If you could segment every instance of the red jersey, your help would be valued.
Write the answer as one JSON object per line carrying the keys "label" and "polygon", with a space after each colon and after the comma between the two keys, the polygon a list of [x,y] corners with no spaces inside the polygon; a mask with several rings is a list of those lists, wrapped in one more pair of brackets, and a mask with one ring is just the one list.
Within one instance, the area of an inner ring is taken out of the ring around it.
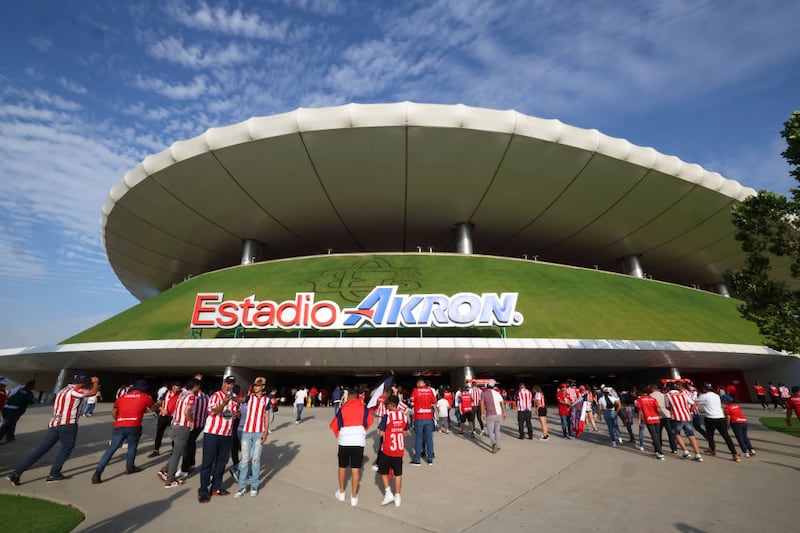
{"label": "red jersey", "polygon": [[678,421],[692,421],[691,405],[695,403],[689,394],[677,390],[673,390],[665,395],[665,405],[671,412],[673,420]]}
{"label": "red jersey", "polygon": [[207,410],[208,416],[204,429],[205,433],[223,436],[232,436],[233,422],[235,414],[239,412],[239,404],[232,400],[227,403],[221,412],[217,413],[212,412],[214,409],[222,404],[227,395],[223,390],[219,390],[210,397]]}
{"label": "red jersey", "polygon": [[771,396],[779,396],[779,391],[776,385],[769,385],[769,392]]}
{"label": "red jersey", "polygon": [[[571,402],[567,393],[563,391],[559,390],[556,395],[558,403],[558,415],[569,415],[571,407]],[[570,405],[566,405],[561,402],[566,400]]]}
{"label": "red jersey", "polygon": [[517,394],[517,411],[530,411],[532,406],[532,401],[533,397],[529,389],[520,389]]}
{"label": "red jersey", "polygon": [[397,410],[393,411],[387,411],[380,423],[378,429],[384,431],[383,440],[381,450],[384,454],[390,457],[402,457],[404,453],[404,432],[410,429],[408,420],[405,414]]}
{"label": "red jersey", "polygon": [[259,433],[263,433],[265,429],[264,414],[270,409],[270,401],[268,395],[265,394],[259,397],[254,394],[250,394],[247,401],[244,405],[246,410],[246,414],[245,423],[243,429],[244,432]]}
{"label": "red jersey", "polygon": [[425,386],[426,387],[417,387],[411,392],[410,401],[414,409],[414,418],[420,420],[432,420],[434,417],[434,408],[436,401],[436,396],[433,390],[429,387]]}
{"label": "red jersey", "polygon": [[660,423],[660,419],[659,408],[657,400],[648,394],[644,394],[638,398],[639,405],[638,405],[642,412],[646,424],[655,424]]}
{"label": "red jersey", "polygon": [[167,416],[173,416],[174,414],[178,399],[182,391],[174,392],[170,389],[165,395],[164,400],[162,405],[162,409],[166,412]]}
{"label": "red jersey", "polygon": [[71,384],[62,389],[57,395],[54,403],[53,414],[48,426],[50,428],[62,425],[73,424],[77,423],[80,414],[83,401],[87,390]]}
{"label": "red jersey", "polygon": [[454,396],[452,392],[448,391],[447,391],[443,393],[443,397],[447,400],[449,406],[451,407],[453,406]]}
{"label": "red jersey", "polygon": [[[188,390],[184,389],[179,395],[176,395],[176,404],[174,408],[171,425],[181,427],[189,427],[191,420],[193,423],[193,418],[191,414],[191,410],[196,400],[195,394]],[[187,418],[186,413],[188,407],[189,415]]]}
{"label": "red jersey", "polygon": [[460,408],[460,413],[464,414],[465,413],[469,413],[473,412],[473,402],[470,394],[465,393],[461,395]]}
{"label": "red jersey", "polygon": [[724,412],[726,416],[730,416],[730,423],[746,423],[747,420],[742,411],[741,407],[737,404],[731,403],[724,408]]}
{"label": "red jersey", "polygon": [[765,394],[765,390],[763,386],[759,385],[754,385],[753,388],[754,389],[756,394],[760,396],[764,396]]}
{"label": "red jersey", "polygon": [[132,390],[119,397],[115,402],[113,407],[117,409],[117,416],[113,428],[124,427],[141,427],[144,414],[153,403],[153,401],[149,394],[139,391]]}
{"label": "red jersey", "polygon": [[792,395],[786,402],[786,407],[789,412],[794,411],[799,420],[800,418],[800,396],[796,395]]}

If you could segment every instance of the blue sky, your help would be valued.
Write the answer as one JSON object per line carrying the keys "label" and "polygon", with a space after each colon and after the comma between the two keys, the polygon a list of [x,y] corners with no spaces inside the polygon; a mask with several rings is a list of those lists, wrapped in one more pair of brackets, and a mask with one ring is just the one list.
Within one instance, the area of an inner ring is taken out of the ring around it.
{"label": "blue sky", "polygon": [[303,107],[406,100],[507,109],[597,130],[696,163],[750,187],[786,193],[793,184],[780,154],[784,147],[779,131],[791,111],[800,108],[800,46],[796,45],[800,2],[780,0],[726,1],[585,1],[581,2],[485,0],[362,2],[342,0],[270,0],[241,2],[59,2],[33,1],[6,3],[0,23],[0,348],[52,344],[138,303],[119,283],[106,261],[99,230],[100,211],[110,188],[146,156],[215,127]]}

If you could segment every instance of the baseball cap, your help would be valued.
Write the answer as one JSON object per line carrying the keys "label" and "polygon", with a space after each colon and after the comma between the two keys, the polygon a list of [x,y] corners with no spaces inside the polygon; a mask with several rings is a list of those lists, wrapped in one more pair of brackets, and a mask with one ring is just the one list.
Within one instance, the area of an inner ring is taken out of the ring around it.
{"label": "baseball cap", "polygon": [[559,386],[559,388],[563,388],[567,387],[567,384],[565,383],[561,383]]}
{"label": "baseball cap", "polygon": [[714,388],[712,384],[710,383],[704,383],[703,385],[703,389],[706,390],[710,391]]}
{"label": "baseball cap", "polygon": [[91,377],[88,373],[84,372],[80,372],[75,374],[72,382],[75,383],[87,383],[91,381]]}
{"label": "baseball cap", "polygon": [[490,379],[487,384],[488,387],[493,388],[496,386],[496,382],[494,379]]}
{"label": "baseball cap", "polygon": [[266,383],[266,379],[263,377],[260,376],[256,378],[255,379],[253,383],[255,385],[265,385]]}
{"label": "baseball cap", "polygon": [[235,383],[236,381],[236,377],[232,375],[229,375],[223,380],[227,383]]}
{"label": "baseball cap", "polygon": [[149,387],[147,381],[143,379],[138,379],[140,380],[136,380],[134,384],[133,389],[134,390],[142,392],[146,392],[147,391]]}
{"label": "baseball cap", "polygon": [[4,377],[0,377],[0,385],[6,385],[10,384],[10,380],[8,378]]}
{"label": "baseball cap", "polygon": [[733,397],[727,394],[725,394],[721,396],[721,400],[727,403],[733,403],[734,401]]}

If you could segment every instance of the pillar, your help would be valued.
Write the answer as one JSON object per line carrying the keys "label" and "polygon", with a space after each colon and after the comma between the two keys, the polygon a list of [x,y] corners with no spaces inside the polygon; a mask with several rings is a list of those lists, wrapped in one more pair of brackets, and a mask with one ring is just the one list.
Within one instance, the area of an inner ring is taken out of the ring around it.
{"label": "pillar", "polygon": [[467,255],[473,254],[472,237],[472,232],[474,229],[474,225],[469,222],[460,222],[453,227],[456,237],[456,249],[457,253]]}
{"label": "pillar", "polygon": [[266,377],[265,373],[246,368],[230,366],[227,366],[224,370],[223,375],[223,379],[231,375],[236,376],[236,383],[241,387],[242,391],[246,391],[248,386],[253,382],[256,377],[260,375]]}
{"label": "pillar", "polygon": [[724,283],[719,283],[713,286],[713,290],[720,295],[727,298],[730,298],[730,293],[726,284]]}
{"label": "pillar", "polygon": [[241,263],[243,265],[248,265],[256,262],[259,258],[259,245],[258,241],[251,239],[244,239],[243,244]]}
{"label": "pillar", "polygon": [[640,278],[644,278],[644,274],[640,263],[638,255],[633,254],[625,257],[622,260],[623,265],[624,273],[634,277]]}
{"label": "pillar", "polygon": [[673,379],[680,380],[681,378],[680,372],[678,368],[674,367],[669,368],[670,373],[670,377]]}
{"label": "pillar", "polygon": [[459,387],[463,387],[468,380],[474,379],[474,375],[473,371],[470,366],[466,366],[461,369],[454,369],[451,373],[451,385],[454,391]]}

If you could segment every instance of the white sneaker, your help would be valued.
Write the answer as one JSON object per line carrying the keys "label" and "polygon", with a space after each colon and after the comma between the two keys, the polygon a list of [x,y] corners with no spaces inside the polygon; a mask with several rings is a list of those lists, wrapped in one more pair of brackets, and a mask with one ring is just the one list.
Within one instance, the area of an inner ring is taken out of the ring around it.
{"label": "white sneaker", "polygon": [[351,506],[355,507],[356,506],[358,505],[358,498],[356,495],[355,497],[351,497],[350,502]]}
{"label": "white sneaker", "polygon": [[386,490],[384,497],[381,503],[382,506],[387,505],[394,502],[395,501],[395,497],[391,490]]}
{"label": "white sneaker", "polygon": [[703,459],[701,455],[700,454],[696,454],[698,455],[695,455],[694,460],[697,462],[703,462]]}
{"label": "white sneaker", "polygon": [[682,456],[683,458],[687,458],[690,457],[691,454],[690,453],[688,450],[684,450]]}
{"label": "white sneaker", "polygon": [[251,497],[256,497],[258,493],[258,489],[251,489],[250,494]]}
{"label": "white sneaker", "polygon": [[401,505],[401,496],[400,494],[396,494],[394,497],[394,504],[397,508],[398,507]]}
{"label": "white sneaker", "polygon": [[345,499],[345,493],[341,491],[337,490],[335,494],[335,498],[339,501],[343,502]]}
{"label": "white sneaker", "polygon": [[237,499],[241,497],[247,492],[245,487],[241,489],[239,489],[233,496],[233,498]]}
{"label": "white sneaker", "polygon": [[187,472],[179,471],[177,473],[176,471],[175,478],[178,479],[184,479],[188,477],[188,473]]}
{"label": "white sneaker", "polygon": [[378,465],[377,464],[373,464],[371,467],[372,471],[376,471],[376,473],[379,469]]}

